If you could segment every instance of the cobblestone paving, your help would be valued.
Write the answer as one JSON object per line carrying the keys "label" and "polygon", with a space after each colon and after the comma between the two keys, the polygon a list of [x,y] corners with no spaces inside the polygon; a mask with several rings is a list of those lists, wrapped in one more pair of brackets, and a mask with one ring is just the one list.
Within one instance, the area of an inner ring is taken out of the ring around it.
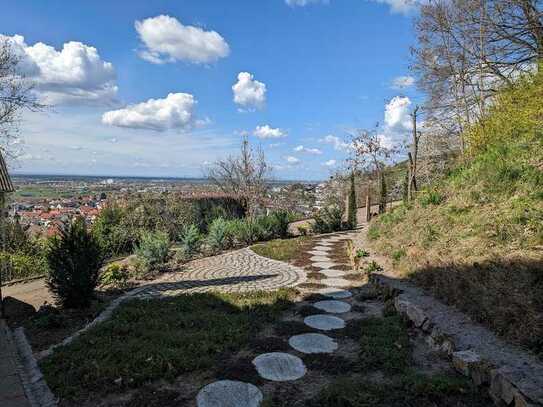
{"label": "cobblestone paving", "polygon": [[289,265],[285,263],[266,258],[258,255],[248,248],[194,261],[188,264],[186,269],[181,272],[173,274],[158,282],[150,285],[134,295],[138,298],[145,298],[177,295],[182,293],[201,292],[216,290],[227,292],[242,292],[260,290],[270,291],[285,287],[291,287],[305,281],[305,272],[301,269]]}

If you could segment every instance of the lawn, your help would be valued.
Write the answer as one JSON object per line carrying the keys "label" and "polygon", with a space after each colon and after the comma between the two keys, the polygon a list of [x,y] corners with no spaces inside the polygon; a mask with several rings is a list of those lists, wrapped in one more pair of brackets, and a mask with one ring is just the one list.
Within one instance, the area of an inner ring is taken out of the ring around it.
{"label": "lawn", "polygon": [[296,294],[295,290],[282,289],[274,292],[257,292],[245,294],[224,294],[216,293],[183,295],[169,299],[143,300],[134,300],[120,306],[111,319],[90,330],[73,343],[57,351],[50,357],[44,360],[40,364],[48,383],[58,397],[83,400],[90,395],[97,396],[141,386],[159,379],[171,381],[183,373],[200,372],[215,366],[220,358],[243,349],[264,325],[275,320],[284,311],[289,308]]}
{"label": "lawn", "polygon": [[277,260],[288,262],[296,259],[307,245],[311,242],[311,238],[306,236],[287,239],[278,239],[251,246],[251,249],[256,253],[262,256]]}

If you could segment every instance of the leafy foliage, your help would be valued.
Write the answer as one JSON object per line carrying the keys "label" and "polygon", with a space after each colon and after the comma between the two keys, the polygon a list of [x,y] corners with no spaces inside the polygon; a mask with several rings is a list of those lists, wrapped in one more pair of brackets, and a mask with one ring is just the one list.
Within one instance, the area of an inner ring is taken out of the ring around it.
{"label": "leafy foliage", "polygon": [[182,252],[185,258],[188,259],[194,256],[194,255],[198,250],[200,246],[202,241],[202,237],[198,229],[195,225],[190,225],[185,227],[179,237]]}
{"label": "leafy foliage", "polygon": [[93,235],[87,231],[84,219],[78,218],[71,223],[66,223],[60,231],[60,235],[52,238],[47,258],[50,270],[47,280],[47,285],[59,303],[63,306],[69,308],[81,308],[89,305],[94,295],[94,290],[97,285],[99,272],[103,259],[100,245]]}
{"label": "leafy foliage", "polygon": [[343,212],[340,206],[333,205],[333,206],[322,208],[318,212],[314,217],[314,223],[312,228],[315,233],[328,233],[342,230],[344,229],[343,216]]}
{"label": "leafy foliage", "polygon": [[168,257],[170,245],[170,240],[166,232],[142,232],[139,243],[136,247],[135,252],[140,265],[145,272],[155,270],[166,262]]}
{"label": "leafy foliage", "polygon": [[129,278],[129,273],[127,265],[122,265],[118,263],[112,263],[106,267],[104,271],[100,275],[100,284],[107,286],[112,286],[120,288],[125,287]]}

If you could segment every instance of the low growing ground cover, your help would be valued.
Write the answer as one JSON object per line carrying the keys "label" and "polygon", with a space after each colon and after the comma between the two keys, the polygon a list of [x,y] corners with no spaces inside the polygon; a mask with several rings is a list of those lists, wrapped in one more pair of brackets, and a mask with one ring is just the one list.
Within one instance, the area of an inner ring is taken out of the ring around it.
{"label": "low growing ground cover", "polygon": [[296,260],[298,256],[304,253],[304,249],[311,244],[311,238],[304,236],[300,237],[287,239],[277,239],[267,242],[251,246],[251,248],[256,254],[276,260],[288,262]]}
{"label": "low growing ground cover", "polygon": [[73,401],[139,387],[144,384],[160,379],[171,381],[183,373],[200,372],[214,367],[223,355],[234,353],[245,347],[263,325],[272,321],[290,306],[290,301],[295,294],[293,290],[284,289],[274,292],[256,292],[248,294],[186,294],[171,299],[151,300],[134,300],[122,305],[109,320],[90,330],[70,345],[58,350],[50,357],[40,363],[49,385],[58,396]]}

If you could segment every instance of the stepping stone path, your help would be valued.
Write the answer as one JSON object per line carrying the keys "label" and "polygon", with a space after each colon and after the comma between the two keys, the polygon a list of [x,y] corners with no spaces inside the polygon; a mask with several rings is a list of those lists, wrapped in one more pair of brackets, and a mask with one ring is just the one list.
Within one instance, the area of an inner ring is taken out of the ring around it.
{"label": "stepping stone path", "polygon": [[212,383],[201,389],[197,396],[197,407],[258,407],[261,403],[263,399],[263,394],[257,387],[251,384],[237,381],[224,380]]}
{"label": "stepping stone path", "polygon": [[351,305],[345,302],[336,300],[327,300],[323,301],[316,302],[313,306],[318,309],[325,312],[332,313],[336,314],[349,312],[351,309]]}
{"label": "stepping stone path", "polygon": [[289,345],[296,350],[300,352],[308,354],[323,353],[331,353],[335,351],[338,347],[337,343],[331,338],[323,334],[315,333],[308,333],[294,336],[289,339]]}
{"label": "stepping stone path", "polygon": [[318,314],[309,316],[304,319],[304,323],[308,326],[312,328],[327,331],[345,328],[345,321],[338,317],[325,314]]}
{"label": "stepping stone path", "polygon": [[257,371],[261,377],[268,380],[281,382],[286,381],[294,381],[304,376],[307,370],[301,359],[291,354],[278,352],[273,352],[260,355],[255,358],[252,363],[255,365]]}
{"label": "stepping stone path", "polygon": [[[348,302],[338,300],[351,298],[353,293],[343,288],[351,286],[351,282],[341,277],[349,273],[339,270],[333,270],[336,265],[329,256],[333,244],[342,240],[350,238],[348,234],[324,236],[309,253],[313,255],[310,259],[313,267],[322,269],[319,271],[327,277],[318,281],[328,287],[313,291],[331,299],[314,302],[312,306],[328,314],[319,314],[307,316],[303,321],[308,327],[323,331],[330,331],[344,328],[346,324],[342,318],[330,314],[342,314],[351,311],[351,306]],[[259,406],[263,399],[262,394],[258,388],[252,384],[232,381],[218,381],[208,385],[201,390],[197,397],[197,407],[248,407]],[[289,353],[277,352],[260,354],[252,362],[260,376],[265,379],[276,382],[285,382],[297,380],[303,377],[307,371],[302,359]],[[321,333],[308,333],[292,336],[289,340],[289,344],[294,350],[306,354],[332,353],[338,349],[338,344],[331,338]]]}

